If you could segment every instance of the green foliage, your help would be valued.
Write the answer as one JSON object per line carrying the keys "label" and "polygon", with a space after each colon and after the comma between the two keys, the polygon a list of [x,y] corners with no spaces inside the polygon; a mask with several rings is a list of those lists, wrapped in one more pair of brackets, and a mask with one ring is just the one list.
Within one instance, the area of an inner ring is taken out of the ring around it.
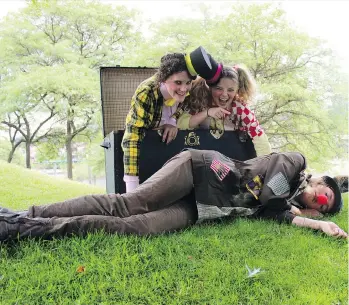
{"label": "green foliage", "polygon": [[98,137],[97,139],[98,143],[96,142],[92,143],[89,148],[88,153],[87,161],[92,170],[92,173],[98,176],[104,175],[105,173],[105,155],[104,148],[103,148],[99,145],[103,142],[102,137]]}
{"label": "green foliage", "polygon": [[59,152],[60,154],[59,148],[63,147],[63,143],[60,143],[59,141],[55,143],[51,141],[52,142],[42,142],[37,145],[36,146],[37,150],[36,159],[39,162],[47,161],[48,160],[57,160],[60,156]]}
{"label": "green foliage", "polygon": [[[136,40],[138,36],[134,28],[134,20],[136,13],[123,7],[113,8],[109,5],[104,5],[96,1],[63,1],[56,0],[52,1],[34,1],[17,14],[9,15],[2,23],[0,34],[0,61],[3,65],[3,79],[0,90],[1,115],[7,113],[11,120],[2,120],[4,125],[15,130],[23,136],[28,145],[56,135],[58,129],[60,134],[66,133],[66,146],[71,147],[73,139],[78,135],[88,129],[90,134],[96,132],[93,127],[99,114],[99,85],[98,70],[101,65],[114,65],[120,62],[126,51]],[[71,159],[71,149],[67,149],[68,164]]]}
{"label": "green foliage", "polygon": [[298,30],[287,21],[285,13],[277,4],[269,3],[262,4],[226,3],[226,9],[220,15],[214,14],[208,5],[203,4],[198,8],[196,4],[195,11],[201,11],[201,16],[187,20],[179,18],[168,18],[152,25],[154,35],[144,44],[137,46],[145,52],[136,52],[130,60],[140,65],[158,65],[161,55],[167,52],[189,52],[200,45],[204,46],[213,57],[227,65],[242,63],[248,66],[259,87],[259,94],[253,104],[258,118],[270,139],[274,151],[285,151],[290,150],[303,152],[314,166],[324,169],[328,165],[327,161],[333,158],[346,156],[346,150],[338,144],[341,140],[339,136],[348,134],[347,123],[347,91],[348,75],[341,74],[332,51],[326,48],[324,42]]}
{"label": "green foliage", "polygon": [[[348,266],[347,243],[306,229],[265,221],[237,220],[207,223],[177,233],[148,237],[109,235],[102,232],[81,238],[75,237],[48,241],[28,239],[0,245],[0,304],[189,304],[264,304],[277,305],[281,304],[304,305],[346,304],[348,296],[347,283]],[[32,205],[60,201],[80,195],[104,192],[100,189],[70,181],[56,179],[5,163],[0,163],[0,198],[5,206],[20,210]],[[330,219],[347,230],[348,199],[345,195],[345,207],[342,213]],[[261,272],[251,279],[247,277],[246,263],[251,268],[261,268]]]}
{"label": "green foliage", "polygon": [[[274,151],[296,150],[305,153],[313,167],[324,170],[328,160],[345,156],[347,152],[348,120],[348,77],[338,65],[332,51],[326,48],[325,42],[300,31],[287,21],[285,12],[276,3],[226,3],[220,14],[216,14],[207,3],[196,3],[193,18],[169,18],[151,24],[146,38],[141,35],[141,14],[121,6],[113,7],[97,1],[71,0],[38,0],[29,2],[28,6],[17,14],[11,14],[1,23],[0,36],[0,112],[5,130],[18,131],[12,143],[21,139],[34,143],[64,134],[67,147],[73,142],[93,140],[98,132],[100,116],[98,67],[103,66],[158,66],[161,56],[168,52],[189,52],[201,44],[217,59],[227,65],[242,63],[249,67],[258,84],[259,92],[252,104],[258,118],[270,139]],[[95,165],[101,169],[102,158],[93,152]]]}

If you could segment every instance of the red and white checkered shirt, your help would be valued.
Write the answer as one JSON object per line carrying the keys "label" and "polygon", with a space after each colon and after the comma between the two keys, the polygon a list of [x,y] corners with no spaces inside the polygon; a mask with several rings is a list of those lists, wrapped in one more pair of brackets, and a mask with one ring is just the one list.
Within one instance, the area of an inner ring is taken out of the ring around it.
{"label": "red and white checkered shirt", "polygon": [[[253,140],[256,136],[260,136],[264,134],[264,131],[260,125],[253,111],[249,107],[248,105],[237,101],[232,101],[232,109],[226,109],[232,112],[230,116],[225,117],[224,122],[224,130],[247,130],[248,134]],[[211,124],[211,120],[215,120],[212,118],[206,118],[198,127],[200,128],[209,129]],[[219,124],[218,126],[216,122],[215,126],[219,128]]]}
{"label": "red and white checkered shirt", "polygon": [[248,132],[249,136],[253,139],[257,136],[261,136],[264,132],[257,119],[254,113],[247,104],[244,104],[237,101],[233,101],[232,104],[231,115],[226,118],[224,126],[228,119],[232,124],[236,126],[236,129],[241,128],[241,127]]}

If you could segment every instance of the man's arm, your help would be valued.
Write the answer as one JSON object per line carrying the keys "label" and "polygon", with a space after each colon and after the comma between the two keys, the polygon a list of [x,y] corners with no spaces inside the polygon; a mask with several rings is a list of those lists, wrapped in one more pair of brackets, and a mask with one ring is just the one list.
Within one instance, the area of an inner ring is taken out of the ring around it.
{"label": "man's arm", "polygon": [[292,222],[292,224],[300,227],[305,227],[310,228],[316,230],[320,230],[326,234],[330,236],[332,236],[340,238],[347,238],[348,234],[339,227],[339,226],[332,222],[326,221],[316,220],[298,216],[295,216]]}
{"label": "man's arm", "polygon": [[296,215],[295,215],[288,210],[280,211],[279,211],[272,209],[268,209],[267,207],[263,207],[263,205],[257,212],[255,216],[260,218],[267,219],[271,219],[276,221],[280,223],[284,223],[291,224]]}
{"label": "man's arm", "polygon": [[286,223],[294,225],[301,227],[304,227],[316,230],[320,230],[326,234],[330,236],[345,238],[349,235],[337,225],[333,222],[317,220],[304,217],[297,216],[289,211],[277,212],[275,210],[263,209],[256,216],[266,219],[272,219],[277,221],[280,223]]}
{"label": "man's arm", "polygon": [[292,153],[272,154],[270,158],[268,168],[265,174],[263,186],[259,199],[261,205],[267,209],[279,212],[291,209],[291,205],[287,203],[287,199],[290,197],[292,184],[297,183],[301,172],[305,169],[306,165],[305,159],[302,154],[294,152]]}

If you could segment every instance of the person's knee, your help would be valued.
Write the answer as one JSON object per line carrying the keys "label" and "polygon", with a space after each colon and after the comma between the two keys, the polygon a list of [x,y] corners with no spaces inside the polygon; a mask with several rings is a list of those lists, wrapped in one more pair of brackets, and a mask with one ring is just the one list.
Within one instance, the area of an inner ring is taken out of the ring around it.
{"label": "person's knee", "polygon": [[191,159],[191,153],[188,151],[186,150],[181,152],[177,155],[180,157],[186,159]]}

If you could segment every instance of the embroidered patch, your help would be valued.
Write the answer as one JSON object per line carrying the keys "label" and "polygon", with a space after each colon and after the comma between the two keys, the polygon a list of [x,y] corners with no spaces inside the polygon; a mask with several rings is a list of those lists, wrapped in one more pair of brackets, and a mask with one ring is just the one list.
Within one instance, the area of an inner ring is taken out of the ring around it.
{"label": "embroidered patch", "polygon": [[277,196],[285,193],[291,190],[288,182],[284,175],[280,172],[273,176],[267,184],[273,192]]}
{"label": "embroidered patch", "polygon": [[211,164],[210,167],[214,172],[220,181],[222,181],[228,174],[230,170],[230,168],[226,165],[219,161],[214,159]]}
{"label": "embroidered patch", "polygon": [[246,188],[258,201],[260,193],[263,186],[264,178],[262,175],[258,175],[253,178],[253,179],[248,182],[247,181]]}

